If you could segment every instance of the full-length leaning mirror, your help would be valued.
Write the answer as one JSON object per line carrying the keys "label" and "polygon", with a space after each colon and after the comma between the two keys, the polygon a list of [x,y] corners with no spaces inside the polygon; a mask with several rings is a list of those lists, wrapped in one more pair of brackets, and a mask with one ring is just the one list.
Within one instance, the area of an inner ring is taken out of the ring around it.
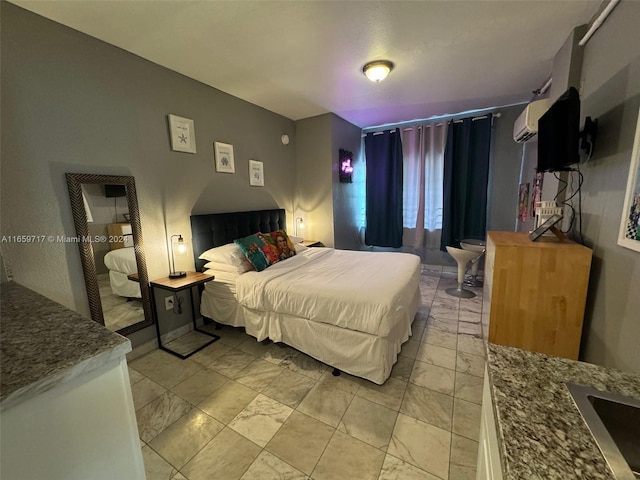
{"label": "full-length leaning mirror", "polygon": [[145,256],[134,178],[130,176],[117,176],[67,173],[66,176],[80,253],[86,287],[92,319],[125,336],[153,324]]}

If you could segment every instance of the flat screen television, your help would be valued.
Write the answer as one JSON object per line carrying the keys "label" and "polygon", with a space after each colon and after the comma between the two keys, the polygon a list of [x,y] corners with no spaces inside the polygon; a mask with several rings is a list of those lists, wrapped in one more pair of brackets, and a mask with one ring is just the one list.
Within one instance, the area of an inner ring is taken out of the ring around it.
{"label": "flat screen television", "polygon": [[570,170],[570,166],[579,162],[580,116],[580,100],[578,92],[575,88],[571,87],[562,94],[539,120],[538,125],[538,157],[537,172],[553,172]]}
{"label": "flat screen television", "polygon": [[122,197],[126,196],[126,189],[125,185],[120,185],[104,184],[105,192],[105,197],[109,198],[112,197]]}

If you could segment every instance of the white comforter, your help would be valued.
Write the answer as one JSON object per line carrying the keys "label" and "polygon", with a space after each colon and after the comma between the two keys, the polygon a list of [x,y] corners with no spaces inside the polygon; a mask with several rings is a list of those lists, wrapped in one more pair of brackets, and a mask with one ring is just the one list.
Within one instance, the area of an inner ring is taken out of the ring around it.
{"label": "white comforter", "polygon": [[387,336],[398,320],[404,316],[418,287],[420,271],[420,261],[417,255],[398,253],[346,251],[324,248],[308,249],[294,257],[278,263],[261,272],[248,272],[239,276],[236,282],[236,293],[238,302],[248,308],[260,311],[270,311],[291,315],[383,337]]}
{"label": "white comforter", "polygon": [[110,251],[105,255],[104,260],[105,265],[108,269],[126,274],[137,273],[137,267],[134,247],[126,247]]}

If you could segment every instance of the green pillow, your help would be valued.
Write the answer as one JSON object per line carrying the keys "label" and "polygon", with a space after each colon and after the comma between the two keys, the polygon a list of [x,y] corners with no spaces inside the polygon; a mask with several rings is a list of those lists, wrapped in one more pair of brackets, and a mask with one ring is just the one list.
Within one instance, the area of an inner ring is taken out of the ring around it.
{"label": "green pillow", "polygon": [[243,238],[234,240],[234,242],[241,250],[244,254],[247,260],[252,264],[256,271],[261,271],[278,261],[278,259],[270,244],[266,243],[261,233],[257,233]]}

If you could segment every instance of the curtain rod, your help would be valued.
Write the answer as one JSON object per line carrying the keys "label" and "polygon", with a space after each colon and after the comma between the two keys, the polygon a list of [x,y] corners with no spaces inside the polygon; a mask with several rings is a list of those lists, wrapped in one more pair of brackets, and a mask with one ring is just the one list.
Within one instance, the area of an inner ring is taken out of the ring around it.
{"label": "curtain rod", "polygon": [[[435,123],[424,123],[428,120],[419,121],[419,123],[414,121],[405,123],[406,127],[404,129],[402,123],[388,129],[393,133],[397,128],[401,128],[404,131],[411,131],[415,125],[419,130],[423,126],[428,128],[432,126],[440,126],[450,122],[457,123],[462,123],[468,117],[456,119],[453,116],[443,122]],[[490,116],[493,118],[499,118],[502,116],[501,112],[493,112],[486,114],[470,118],[474,121],[487,118]],[[368,129],[363,130],[362,137],[366,137],[366,133],[372,133],[375,135],[382,134],[385,129],[363,133]],[[370,127],[373,128],[384,128],[382,127]]]}

